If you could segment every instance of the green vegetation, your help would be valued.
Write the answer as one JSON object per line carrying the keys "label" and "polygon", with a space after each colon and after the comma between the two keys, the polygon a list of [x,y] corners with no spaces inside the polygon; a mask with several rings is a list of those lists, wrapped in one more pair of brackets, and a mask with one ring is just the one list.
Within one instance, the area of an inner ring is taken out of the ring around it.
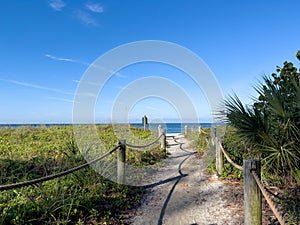
{"label": "green vegetation", "polygon": [[263,76],[263,83],[260,83],[256,90],[259,96],[252,105],[244,106],[237,96],[230,97],[226,102],[226,112],[222,112],[227,116],[227,122],[237,130],[237,134],[247,145],[248,153],[254,154],[261,159],[264,169],[270,173],[276,174],[278,178],[282,178],[282,184],[291,185],[291,182],[296,181],[300,184],[300,131],[299,127],[300,115],[300,70],[295,67],[291,62],[284,62],[283,68],[277,67],[276,73],[273,73],[271,77]]}
{"label": "green vegetation", "polygon": [[197,149],[199,155],[202,156],[204,156],[203,155],[209,146],[209,140],[211,129],[209,128],[202,128],[202,132],[200,133],[195,131],[193,132],[187,132],[189,133],[185,136],[189,141],[190,139],[193,148]]}
{"label": "green vegetation", "polygon": [[[85,168],[74,173],[35,185],[12,190],[2,191],[0,197],[0,224],[122,224],[125,212],[138,203],[143,189],[124,186],[112,182],[101,176],[90,168]],[[0,129],[0,184],[6,184],[30,180],[69,169],[86,162],[78,149],[73,136],[72,126],[59,126],[49,127],[41,126],[36,128],[30,127],[8,128]],[[127,151],[129,162],[139,165],[153,164],[166,156],[163,150],[157,148],[152,151],[147,151],[140,153],[135,153]],[[117,138],[111,125],[100,125],[96,127],[99,132],[99,136],[107,151],[118,145]],[[135,135],[143,139],[150,137],[149,132],[145,132],[140,129],[131,128]]]}
{"label": "green vegetation", "polygon": [[[138,166],[152,165],[156,163],[161,161],[162,159],[166,158],[167,154],[166,150],[161,148],[156,144],[157,145],[152,145],[147,148],[144,148],[146,149],[141,151],[141,150],[137,151],[134,149],[128,148],[127,155],[127,159],[128,163]],[[140,140],[147,139],[149,143],[150,142],[152,137],[152,141],[156,141],[158,134],[155,133],[148,130],[141,132],[142,128],[137,128],[131,127],[130,130],[136,138],[139,138]],[[143,143],[138,143],[135,145],[145,145],[145,143],[141,142]],[[155,134],[153,137],[153,133]]]}
{"label": "green vegetation", "polygon": [[[278,191],[277,196],[273,199],[283,208],[281,208],[284,213],[284,218],[288,221],[287,224],[294,225],[300,223],[300,187],[298,186],[289,187],[282,183],[282,179],[275,174],[270,172],[263,167],[262,170],[262,179],[266,187],[272,187],[276,186]],[[222,141],[222,145],[231,159],[238,165],[243,165],[243,159],[250,158],[254,158],[255,154],[251,151],[248,150],[248,142],[242,139],[237,129],[231,126],[228,126]],[[207,128],[206,133],[199,134],[198,132],[190,133],[186,137],[194,142],[202,156],[203,154],[203,160],[208,161],[207,171],[212,174],[216,173],[215,151],[211,150],[215,147],[210,144],[206,145],[196,144],[201,143],[205,140],[205,143],[209,143],[211,131]],[[229,181],[238,181],[242,183],[243,179],[243,172],[234,167],[223,156],[223,167],[222,174],[220,178]],[[270,218],[270,224],[278,224],[278,220]]]}
{"label": "green vegetation", "polygon": [[[262,164],[262,179],[266,186],[277,186],[279,189],[279,195],[274,199],[283,207],[282,209],[285,213],[285,218],[290,222],[287,224],[299,224],[300,218],[300,145],[300,70],[295,67],[293,63],[289,62],[284,62],[283,67],[277,67],[276,72],[268,76],[263,76],[263,81],[255,89],[258,94],[258,98],[253,100],[253,104],[245,106],[240,100],[237,95],[231,96],[225,101],[226,111],[221,113],[221,117],[225,115],[227,124],[226,132],[222,142],[224,148],[232,160],[237,164],[242,165],[245,158],[257,158],[261,160]],[[224,157],[224,164],[222,178],[227,179],[242,179],[242,172],[230,165]],[[208,167],[208,172],[215,172],[215,162],[212,162]],[[300,50],[296,56],[300,61]]]}

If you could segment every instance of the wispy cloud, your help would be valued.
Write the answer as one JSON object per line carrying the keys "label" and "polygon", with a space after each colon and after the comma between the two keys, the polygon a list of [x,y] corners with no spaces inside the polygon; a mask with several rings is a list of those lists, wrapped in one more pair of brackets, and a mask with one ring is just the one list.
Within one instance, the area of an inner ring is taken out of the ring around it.
{"label": "wispy cloud", "polygon": [[95,13],[103,13],[104,11],[104,10],[103,6],[99,3],[88,3],[85,5],[87,9]]}
{"label": "wispy cloud", "polygon": [[90,92],[83,92],[79,94],[79,95],[92,98],[96,98],[98,95],[94,93]]}
{"label": "wispy cloud", "polygon": [[52,54],[45,54],[44,56],[54,60],[62,61],[73,62],[77,62],[75,60],[68,58],[63,58],[51,55]]}
{"label": "wispy cloud", "polygon": [[[90,13],[95,13],[99,14],[104,12],[104,7],[99,3],[98,3],[89,2],[84,5],[84,8],[79,8],[72,11],[69,10],[69,13],[67,11],[67,14],[72,13],[71,14],[71,16],[79,21],[84,25],[88,25],[97,26],[97,22],[96,21]],[[48,0],[48,3],[51,8],[56,11],[61,11],[67,7],[66,3],[62,0]],[[67,8],[70,9],[70,7]]]}
{"label": "wispy cloud", "polygon": [[97,24],[96,22],[89,13],[86,12],[79,9],[75,10],[74,13],[75,16],[82,24],[87,25],[91,25],[96,26]]}
{"label": "wispy cloud", "polygon": [[82,83],[90,85],[99,86],[99,85],[103,85],[103,83],[91,82],[87,81],[73,80],[72,81],[72,82],[76,83],[79,84],[77,83]]}
{"label": "wispy cloud", "polygon": [[49,2],[49,6],[56,11],[60,11],[67,5],[61,0],[52,0]]}
{"label": "wispy cloud", "polygon": [[74,103],[76,101],[69,99],[62,98],[52,97],[48,97],[48,99],[60,101],[71,103]]}
{"label": "wispy cloud", "polygon": [[127,76],[118,72],[116,72],[110,69],[108,69],[100,65],[96,65],[92,63],[93,64],[88,65],[90,66],[101,69],[102,70],[110,73],[111,74],[112,74],[120,78],[127,78]]}
{"label": "wispy cloud", "polygon": [[115,73],[114,73],[117,77],[122,78],[127,78],[127,76],[118,72],[117,72]]}
{"label": "wispy cloud", "polygon": [[55,56],[51,54],[44,54],[44,56],[48,58],[53,60],[60,61],[70,62],[83,65],[86,66],[90,66],[91,64],[89,63],[74,59],[61,57]]}
{"label": "wispy cloud", "polygon": [[71,92],[67,92],[59,89],[53,88],[51,88],[35,84],[24,82],[19,81],[15,80],[9,80],[1,79],[4,81],[12,83],[18,85],[31,88],[43,90],[48,91],[54,92],[67,95],[73,95],[75,94]]}
{"label": "wispy cloud", "polygon": [[[115,72],[113,71],[105,68],[105,67],[82,61],[74,59],[68,58],[66,58],[55,56],[51,54],[44,54],[44,56],[53,60],[69,62],[75,63],[87,66],[91,66],[111,73],[120,78],[127,78],[127,76],[118,72],[113,73]],[[77,80],[72,80],[74,81],[72,82],[79,83],[79,81]]]}

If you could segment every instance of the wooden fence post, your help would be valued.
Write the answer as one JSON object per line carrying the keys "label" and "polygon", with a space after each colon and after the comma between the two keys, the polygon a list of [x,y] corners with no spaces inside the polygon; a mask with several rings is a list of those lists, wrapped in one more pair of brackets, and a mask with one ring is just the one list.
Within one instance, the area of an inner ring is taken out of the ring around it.
{"label": "wooden fence post", "polygon": [[126,153],[126,140],[119,140],[119,145],[121,145],[119,149],[118,150],[117,171],[117,179],[118,183],[124,184],[125,182],[125,171]]}
{"label": "wooden fence post", "polygon": [[161,131],[163,133],[160,133],[164,135],[161,137],[161,147],[162,149],[166,149],[166,132],[164,128],[162,128]]}
{"label": "wooden fence post", "polygon": [[162,125],[158,125],[158,137],[160,137],[162,133]]}
{"label": "wooden fence post", "polygon": [[262,223],[262,205],[261,192],[251,172],[254,169],[260,178],[260,160],[249,159],[247,160],[243,160],[244,185],[244,214],[245,212],[244,219],[244,224],[247,225],[261,225]]}
{"label": "wooden fence post", "polygon": [[198,133],[201,134],[202,132],[202,127],[200,126],[198,126]]}
{"label": "wooden fence post", "polygon": [[210,141],[211,146],[213,146],[213,148],[215,144],[216,132],[216,128],[212,128],[211,130]]}
{"label": "wooden fence post", "polygon": [[188,135],[188,126],[186,124],[184,127],[184,134],[187,135]]}
{"label": "wooden fence post", "polygon": [[161,148],[166,149],[166,135],[165,130],[160,124],[158,127],[158,137],[162,137],[160,138]]}
{"label": "wooden fence post", "polygon": [[143,118],[143,123],[144,131],[146,131],[146,127],[148,122],[148,120],[145,114]]}
{"label": "wooden fence post", "polygon": [[222,151],[221,151],[219,138],[216,135],[215,138],[215,142],[216,158],[216,168],[217,174],[219,177],[222,173],[223,163],[223,158]]}

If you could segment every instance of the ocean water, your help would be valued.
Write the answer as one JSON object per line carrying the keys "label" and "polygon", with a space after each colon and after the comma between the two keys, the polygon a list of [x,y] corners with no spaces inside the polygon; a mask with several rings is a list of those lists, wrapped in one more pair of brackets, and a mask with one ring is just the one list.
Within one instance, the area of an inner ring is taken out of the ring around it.
{"label": "ocean water", "polygon": [[[194,126],[195,130],[196,128],[197,130],[200,125],[203,128],[211,128],[213,124],[211,123],[168,123],[164,124],[161,124],[166,130],[166,133],[183,133],[186,125],[189,127],[187,128],[191,128]],[[147,124],[147,129],[153,130],[157,130],[160,124],[151,124]],[[143,124],[139,123],[135,123],[131,124],[133,127],[137,127],[142,128],[143,126]]]}
{"label": "ocean water", "polygon": [[[185,125],[187,125],[189,129],[190,128],[194,127],[196,130],[200,126],[204,128],[210,128],[214,125],[211,123],[169,123],[161,124],[156,123],[152,124],[147,124],[147,129],[153,130],[157,130],[159,125],[161,125],[165,128],[167,133],[183,133]],[[30,126],[35,127],[44,126],[48,127],[55,126],[64,126],[73,125],[71,124],[0,124],[0,129],[3,128],[7,127],[14,128],[22,126]],[[140,123],[133,123],[131,124],[133,127],[137,127],[142,128],[144,124]]]}

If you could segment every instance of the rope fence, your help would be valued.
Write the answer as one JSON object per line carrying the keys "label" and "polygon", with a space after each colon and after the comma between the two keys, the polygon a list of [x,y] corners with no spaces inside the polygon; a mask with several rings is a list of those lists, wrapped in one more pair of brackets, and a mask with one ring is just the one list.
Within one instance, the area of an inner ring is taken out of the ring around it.
{"label": "rope fence", "polygon": [[135,145],[127,143],[126,142],[126,146],[127,146],[131,148],[138,148],[136,149],[146,148],[151,146],[157,143],[165,134],[161,134],[157,139],[152,142],[145,145]]}
{"label": "rope fence", "polygon": [[70,169],[59,173],[50,175],[32,180],[28,181],[21,182],[12,184],[2,185],[0,187],[0,191],[14,189],[32,185],[40,183],[64,176],[79,170],[84,168],[105,158],[117,150],[120,146],[119,144],[118,146],[101,156],[91,161],[86,163]]}
{"label": "rope fence", "polygon": [[[268,193],[268,189],[266,189],[262,183],[259,175],[260,173],[260,161],[255,159],[243,160],[243,166],[239,165],[233,161],[225,150],[220,140],[216,134],[216,128],[212,128],[210,138],[210,143],[214,146],[216,154],[216,167],[217,175],[221,176],[223,167],[223,155],[232,166],[243,172],[244,176],[244,202],[245,210],[244,225],[262,225],[262,203],[261,194],[265,198],[267,203],[277,219],[280,225],[287,225],[281,213],[276,207],[274,202]],[[192,128],[189,132],[188,127],[185,127],[185,133],[186,135],[190,132],[194,132],[196,130]],[[199,126],[198,130],[199,134],[204,133]]]}
{"label": "rope fence", "polygon": [[159,137],[154,141],[146,145],[139,146],[126,143],[126,140],[119,141],[119,142],[118,146],[117,146],[108,152],[97,158],[83,164],[67,170],[65,171],[35,179],[32,180],[15,183],[12,184],[0,185],[0,191],[9,190],[28,186],[40,183],[47,181],[64,176],[82,169],[103,159],[107,157],[113,153],[114,152],[118,150],[117,170],[118,182],[121,183],[125,183],[125,173],[126,151],[126,146],[130,147],[131,148],[145,148],[150,146],[156,143],[160,140],[161,140],[161,147],[165,148],[166,137],[165,130],[160,125],[158,129],[159,131]]}
{"label": "rope fence", "polygon": [[[216,168],[219,176],[222,172],[223,163],[221,154],[223,154],[229,163],[236,168],[244,172],[244,193],[245,215],[245,225],[258,225],[262,223],[262,211],[261,207],[262,203],[260,195],[262,194],[266,200],[271,210],[272,210],[280,225],[284,225],[286,224],[282,216],[265,188],[257,174],[258,170],[260,173],[260,161],[257,165],[257,160],[244,160],[243,167],[237,164],[230,158],[228,154],[223,147],[219,139],[215,136],[215,140],[216,158]],[[255,169],[253,169],[253,165],[255,165]],[[247,176],[248,173],[251,176]],[[254,179],[255,185],[253,182]]]}
{"label": "rope fence", "polygon": [[220,146],[220,148],[222,151],[227,160],[231,165],[240,170],[243,171],[243,167],[239,165],[234,162],[233,162],[224,149],[221,143],[219,141],[218,143]]}
{"label": "rope fence", "polygon": [[261,192],[265,198],[271,209],[281,225],[285,225],[286,224],[278,209],[276,207],[273,201],[272,201],[270,196],[267,192],[267,191],[261,182],[255,170],[252,170],[251,172],[257,184],[261,191]]}

